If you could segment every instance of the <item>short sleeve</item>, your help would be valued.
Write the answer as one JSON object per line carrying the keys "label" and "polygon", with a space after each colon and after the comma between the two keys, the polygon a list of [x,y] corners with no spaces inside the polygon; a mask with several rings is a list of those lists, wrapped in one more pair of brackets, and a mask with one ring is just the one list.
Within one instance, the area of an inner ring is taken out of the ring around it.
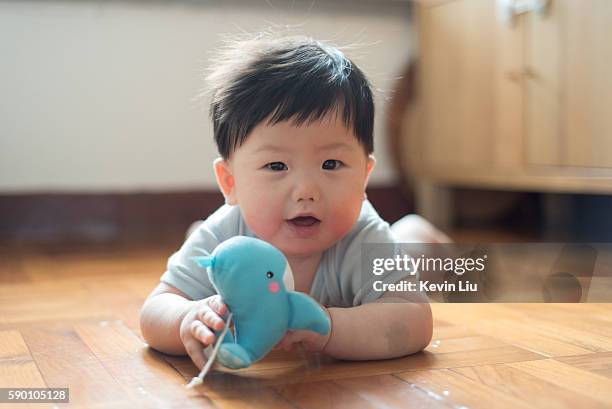
{"label": "short sleeve", "polygon": [[[374,274],[373,266],[375,259],[403,259],[406,254],[405,247],[398,243],[392,233],[389,224],[379,217],[369,202],[365,202],[364,206],[370,207],[365,209],[366,214],[358,223],[355,229],[344,239],[344,243],[339,248],[336,263],[336,267],[338,271],[341,297],[344,305],[356,306],[375,301],[383,295],[382,284],[394,284],[404,279],[412,281],[419,279],[417,275],[409,270],[401,268],[390,268],[381,273]],[[369,217],[364,217],[369,213]]]}
{"label": "short sleeve", "polygon": [[217,293],[208,277],[206,271],[195,263],[191,258],[195,256],[209,255],[222,242],[233,236],[237,235],[239,230],[239,210],[225,204],[203,222],[187,239],[178,251],[173,254],[168,260],[166,271],[159,280],[175,287],[194,300],[206,298]]}

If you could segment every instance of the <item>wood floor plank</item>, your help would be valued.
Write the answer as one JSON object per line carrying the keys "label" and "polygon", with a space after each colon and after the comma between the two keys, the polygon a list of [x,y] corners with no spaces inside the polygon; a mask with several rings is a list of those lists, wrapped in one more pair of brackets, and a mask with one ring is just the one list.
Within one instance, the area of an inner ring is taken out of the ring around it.
{"label": "wood floor plank", "polygon": [[15,387],[46,387],[46,384],[30,354],[29,350],[20,332],[13,330],[8,331],[0,331],[0,387],[4,388]]}
{"label": "wood floor plank", "polygon": [[334,381],[328,382],[314,382],[286,385],[280,388],[280,393],[297,407],[305,409],[315,409],[319,408],[324,409],[336,408],[340,409],[361,408],[369,409],[378,407],[374,402],[369,402],[354,392],[341,387]]}
{"label": "wood floor plank", "polygon": [[431,343],[425,348],[425,351],[433,353],[447,353],[478,350],[508,346],[508,343],[496,338],[479,335],[480,336],[461,337],[446,339],[439,339],[433,338]]}
{"label": "wood floor plank", "polygon": [[322,381],[278,386],[276,389],[289,401],[297,407],[306,409],[359,408],[384,408],[403,407],[410,403],[410,408],[447,408],[447,406],[435,400],[403,381],[390,375],[362,377],[332,381]]}
{"label": "wood floor plank", "polygon": [[505,364],[465,367],[452,369],[452,371],[463,375],[472,380],[496,389],[520,400],[531,406],[552,409],[596,408],[602,408],[609,407],[609,405],[581,394],[558,387],[554,384]]}
{"label": "wood floor plank", "polygon": [[[215,386],[231,385],[231,387],[242,387],[248,385],[266,386],[351,378],[359,376],[367,376],[391,374],[400,372],[468,366],[542,359],[546,357],[516,347],[507,345],[493,348],[449,352],[441,353],[422,352],[402,358],[377,361],[375,365],[368,361],[342,361],[326,358],[323,364],[318,368],[306,368],[306,366],[280,367],[266,369],[248,368],[232,372],[226,371],[212,373],[207,382]],[[197,375],[197,370],[187,360],[183,360],[181,365],[175,368],[183,373],[186,378]]]}
{"label": "wood floor plank", "polygon": [[595,353],[583,355],[560,357],[555,358],[557,361],[562,362],[568,365],[610,378],[612,378],[612,352],[604,352],[602,353]]}
{"label": "wood floor plank", "polygon": [[94,302],[85,290],[76,286],[63,286],[57,284],[43,288],[27,285],[17,285],[3,286],[0,296],[0,324],[5,328],[13,324],[51,320],[55,321],[62,320],[66,321],[107,316],[111,314],[110,309]]}
{"label": "wood floor plank", "polygon": [[[305,359],[297,353],[293,355],[289,352],[280,351],[285,358],[270,359],[272,363],[267,363],[268,357],[249,368],[240,370],[231,370],[215,364],[205,380],[205,386],[213,390],[256,389],[289,382],[293,383],[309,381],[322,370],[322,366],[334,361],[332,358],[325,358],[325,362],[321,362],[318,354]],[[188,357],[179,357],[165,356],[165,360],[188,381],[199,372]]]}
{"label": "wood floor plank", "polygon": [[232,389],[226,388],[220,389],[205,387],[198,387],[216,408],[241,409],[259,408],[284,409],[294,409],[297,407],[290,402],[275,390],[269,387],[247,388]]}
{"label": "wood floor plank", "polygon": [[512,409],[529,408],[530,405],[510,395],[484,384],[472,380],[460,374],[447,369],[441,369],[439,370],[430,370],[405,372],[397,374],[398,377],[413,385],[440,402],[446,403],[449,407],[456,408],[462,407],[477,408],[505,408]]}
{"label": "wood floor plank", "polygon": [[501,318],[497,320],[482,321],[477,325],[476,323],[472,324],[479,331],[503,339],[507,342],[522,348],[530,350],[548,357],[593,353],[593,351],[583,345],[578,345],[570,340],[562,338],[554,337],[533,328],[533,326],[524,322],[510,319]]}
{"label": "wood floor plank", "polygon": [[465,325],[458,325],[450,324],[440,320],[438,320],[433,329],[432,339],[433,341],[437,340],[466,337],[483,335],[482,333],[470,328]]}
{"label": "wood floor plank", "polygon": [[544,304],[549,308],[542,308],[542,304],[538,303],[525,303],[523,304],[513,304],[512,309],[528,315],[535,318],[552,319],[558,319],[560,315],[565,318],[569,318],[574,322],[584,318],[584,312],[586,308],[589,312],[587,322],[606,323],[612,324],[612,304],[592,303],[594,304],[556,303]]}
{"label": "wood floor plank", "polygon": [[[606,304],[590,304],[586,306],[583,304],[568,304],[548,304],[549,308],[544,308],[539,304],[519,304],[513,307],[516,310],[526,313],[531,319],[535,319],[546,322],[550,321],[558,323],[562,322],[564,325],[604,337],[608,339],[612,338],[612,306],[606,308],[602,308]],[[585,317],[585,308],[590,312]]]}
{"label": "wood floor plank", "polygon": [[348,396],[345,400],[356,403],[353,407],[391,408],[409,407],[414,408],[448,408],[446,404],[437,400],[422,390],[411,385],[398,377],[391,375],[359,377],[341,379],[330,382],[323,381],[321,382],[285,385],[277,387],[281,393],[299,407],[326,408],[342,407],[344,403],[344,397]]}
{"label": "wood floor plank", "polygon": [[13,330],[8,330],[4,331],[0,331],[0,344],[3,348],[0,348],[0,359],[23,358],[31,357],[30,356],[29,350],[19,331]]}
{"label": "wood floor plank", "polygon": [[[215,364],[212,373],[227,374],[245,374],[249,372],[261,372],[278,370],[279,372],[295,370],[306,371],[319,371],[322,366],[336,361],[332,358],[318,354],[302,352],[295,350],[291,351],[277,350],[273,350],[262,360],[257,362],[247,369],[237,370],[231,370]],[[197,375],[197,370],[191,361],[188,357],[177,357],[165,355],[166,361],[187,379]]]}
{"label": "wood floor plank", "polygon": [[52,254],[31,254],[21,260],[23,268],[36,282],[67,279],[76,280],[116,275],[120,277],[127,274],[149,273],[154,272],[160,276],[163,270],[169,254],[164,254],[157,251],[119,250],[115,249],[104,252],[94,251],[73,253],[67,252]]}
{"label": "wood floor plank", "polygon": [[196,405],[203,407],[212,407],[211,403],[206,401],[197,390],[185,390],[187,381],[166,362],[161,355],[152,350],[138,337],[119,320],[89,323],[82,323],[74,326],[76,332],[80,338],[106,370],[120,386],[117,394],[124,395],[135,401],[147,400],[155,407],[165,407],[168,402],[185,407]]}
{"label": "wood floor plank", "polygon": [[[530,319],[528,311],[521,311],[517,306],[522,304],[504,305],[487,304],[477,309],[479,304],[463,305],[443,305],[433,304],[432,307],[436,313],[448,318],[452,318],[458,325],[466,326],[477,333],[489,335],[506,341],[522,348],[530,350],[548,357],[585,354],[592,352],[605,351],[607,347],[612,346],[612,339],[586,331],[578,331],[568,326],[561,326],[549,320]],[[588,315],[583,312],[591,306],[582,304],[583,320],[589,320]],[[565,322],[562,317],[557,317],[561,322]]]}
{"label": "wood floor plank", "polygon": [[[98,305],[106,306],[109,310],[109,314],[119,319],[129,328],[136,333],[140,335],[140,329],[139,316],[140,310],[150,290],[156,286],[159,281],[159,275],[143,274],[130,274],[122,277],[101,277],[94,280],[82,282],[82,288],[88,293],[89,298]],[[100,291],[99,288],[113,288],[113,291]]]}
{"label": "wood floor plank", "polygon": [[70,387],[70,401],[77,405],[89,406],[102,402],[109,404],[124,403],[125,399],[118,393],[120,386],[96,358],[89,348],[85,345],[70,326],[46,326],[42,324],[37,327],[22,329],[22,334],[41,373],[49,387]]}
{"label": "wood floor plank", "polygon": [[546,381],[558,387],[598,400],[609,405],[612,400],[612,379],[574,367],[554,359],[547,359],[536,361],[509,363],[507,365]]}
{"label": "wood floor plank", "polygon": [[[544,336],[560,342],[566,342],[592,352],[597,352],[612,351],[612,337],[604,335],[582,328],[569,321],[562,321],[540,320],[529,318],[523,320],[520,325],[524,326],[526,331]],[[588,317],[583,317],[584,320],[588,320]]]}

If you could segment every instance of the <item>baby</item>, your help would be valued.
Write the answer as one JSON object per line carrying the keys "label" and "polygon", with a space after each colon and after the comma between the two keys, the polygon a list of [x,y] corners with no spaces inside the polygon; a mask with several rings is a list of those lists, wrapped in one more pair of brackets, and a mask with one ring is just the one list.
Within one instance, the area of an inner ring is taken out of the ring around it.
{"label": "baby", "polygon": [[372,279],[393,283],[405,278],[406,272],[397,271],[376,277],[362,271],[362,243],[392,243],[396,241],[387,222],[383,221],[366,198],[365,189],[375,163],[373,152],[374,103],[370,86],[363,72],[337,49],[309,38],[295,36],[280,38],[262,37],[237,43],[223,52],[208,78],[212,89],[211,113],[215,140],[221,156],[213,162],[216,180],[227,202],[191,233],[181,249],[169,258],[167,270],[143,305],[140,318],[142,334],[151,347],[168,354],[188,354],[199,369],[206,361],[203,349],[216,341],[214,331],[222,329],[227,309],[203,270],[191,260],[192,256],[211,253],[218,244],[236,235],[256,237],[271,243],[285,255],[293,272],[296,291],[307,293],[324,307],[331,318],[332,332],[324,336],[308,331],[289,331],[276,347],[288,350],[299,341],[307,350],[323,353],[339,359],[362,360],[398,357],[419,351],[429,344],[432,334],[432,315],[426,296],[420,293],[378,292],[373,289]]}

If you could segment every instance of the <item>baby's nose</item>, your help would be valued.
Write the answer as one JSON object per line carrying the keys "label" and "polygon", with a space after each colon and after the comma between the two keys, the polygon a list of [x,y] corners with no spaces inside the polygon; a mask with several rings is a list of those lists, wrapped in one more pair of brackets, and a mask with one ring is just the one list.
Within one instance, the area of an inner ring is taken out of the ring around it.
{"label": "baby's nose", "polygon": [[320,197],[320,191],[318,187],[314,181],[308,180],[304,180],[297,183],[294,189],[293,194],[293,200],[297,202],[307,201],[312,202],[318,201]]}
{"label": "baby's nose", "polygon": [[305,197],[302,197],[298,198],[297,202],[304,201],[310,201],[314,202],[315,200],[314,195],[302,195]]}

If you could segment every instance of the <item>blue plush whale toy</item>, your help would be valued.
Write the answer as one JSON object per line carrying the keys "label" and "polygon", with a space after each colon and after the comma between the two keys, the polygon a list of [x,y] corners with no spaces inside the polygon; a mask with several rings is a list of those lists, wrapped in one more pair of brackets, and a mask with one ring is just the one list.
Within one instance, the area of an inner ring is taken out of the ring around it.
{"label": "blue plush whale toy", "polygon": [[317,302],[304,294],[288,290],[283,280],[288,264],[283,254],[272,245],[259,239],[243,236],[237,236],[223,242],[217,246],[211,255],[192,258],[200,265],[206,268],[209,279],[233,315],[234,327],[234,334],[228,331],[219,348],[217,357],[219,362],[226,367],[235,369],[247,367],[264,357],[283,337],[288,330],[310,330],[323,335],[330,332],[330,319]]}

